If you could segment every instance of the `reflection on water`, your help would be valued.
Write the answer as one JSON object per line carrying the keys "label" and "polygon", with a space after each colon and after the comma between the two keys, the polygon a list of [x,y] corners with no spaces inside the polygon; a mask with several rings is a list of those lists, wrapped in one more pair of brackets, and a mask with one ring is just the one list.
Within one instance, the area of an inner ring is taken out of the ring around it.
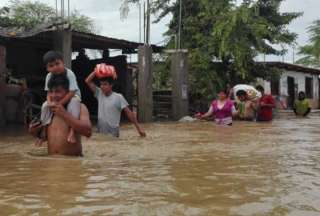
{"label": "reflection on water", "polygon": [[2,135],[0,144],[0,215],[162,215],[272,215],[276,216],[287,215],[320,215],[320,132],[320,118],[296,119],[278,120],[270,124],[236,122],[234,126],[229,128],[216,127],[211,123],[200,122],[184,124],[166,123],[145,125],[149,135],[146,139],[138,138],[133,128],[125,126],[120,140],[98,135],[89,140],[84,140],[84,158],[59,158],[31,157],[24,154],[30,147],[32,139],[24,135],[14,136],[10,134]]}

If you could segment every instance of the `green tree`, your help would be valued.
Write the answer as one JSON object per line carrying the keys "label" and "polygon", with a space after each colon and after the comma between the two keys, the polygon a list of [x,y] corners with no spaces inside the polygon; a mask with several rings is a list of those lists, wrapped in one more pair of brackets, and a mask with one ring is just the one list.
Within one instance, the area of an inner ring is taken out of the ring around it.
{"label": "green tree", "polygon": [[319,67],[320,67],[320,20],[316,20],[308,27],[309,39],[309,44],[308,44],[304,46],[300,47],[299,52],[300,55],[304,56],[296,62],[299,64],[303,64],[308,66]]}
{"label": "green tree", "polygon": [[90,17],[80,14],[79,11],[75,10],[71,12],[70,18],[70,22],[72,26],[73,29],[77,31],[89,33],[97,33],[97,30],[94,24],[94,22]]}
{"label": "green tree", "polygon": [[23,27],[27,29],[30,29],[40,24],[49,22],[56,16],[54,8],[51,7],[45,4],[40,2],[22,1],[18,0],[14,0],[13,2],[12,0],[9,7],[10,11],[10,17],[14,22],[15,25],[19,27]]}
{"label": "green tree", "polygon": [[[30,1],[12,0],[7,7],[2,8],[0,11],[0,25],[6,27],[11,26],[28,29],[31,29],[39,25],[55,21],[57,18],[55,9],[48,5],[38,1],[32,2]],[[70,20],[71,26],[78,31],[91,33],[95,32],[95,28],[94,23],[92,19],[79,13],[79,12],[75,10],[71,12]]]}
{"label": "green tree", "polygon": [[[188,49],[190,54],[190,82],[192,92],[198,95],[207,95],[211,98],[217,89],[239,82],[248,82],[257,76],[269,76],[262,66],[260,73],[256,69],[257,67],[254,60],[259,54],[268,54],[281,55],[284,51],[276,49],[274,45],[282,45],[294,43],[297,35],[289,31],[287,27],[293,20],[301,15],[301,13],[281,13],[279,9],[283,0],[247,0],[239,5],[235,5],[235,0],[183,0],[182,9],[182,35],[181,40],[182,48]],[[158,16],[157,22],[167,15],[172,15],[168,30],[165,35],[170,38],[166,48],[175,48],[174,36],[178,31],[179,1],[161,0],[152,0],[152,12]],[[138,0],[126,0],[127,4],[130,2],[134,3]]]}
{"label": "green tree", "polygon": [[7,7],[2,7],[4,8],[0,8],[0,26],[3,27],[7,27],[12,25],[12,21],[9,17],[9,13],[10,9]]}

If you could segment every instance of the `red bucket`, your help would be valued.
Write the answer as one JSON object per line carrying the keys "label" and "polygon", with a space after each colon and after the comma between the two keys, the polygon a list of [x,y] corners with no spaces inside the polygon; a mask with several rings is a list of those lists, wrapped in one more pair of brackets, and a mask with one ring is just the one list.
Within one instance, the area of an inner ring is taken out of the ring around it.
{"label": "red bucket", "polygon": [[115,81],[117,78],[117,74],[115,69],[114,66],[105,64],[106,63],[101,63],[103,64],[97,64],[94,71],[97,78],[101,79],[102,78],[112,77]]}

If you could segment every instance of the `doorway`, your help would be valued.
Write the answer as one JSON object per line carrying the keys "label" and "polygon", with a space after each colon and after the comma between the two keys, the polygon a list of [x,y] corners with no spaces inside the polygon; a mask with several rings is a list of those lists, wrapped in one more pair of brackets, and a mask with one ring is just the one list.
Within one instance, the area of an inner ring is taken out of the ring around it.
{"label": "doorway", "polygon": [[293,77],[289,77],[288,75],[287,79],[288,87],[288,106],[289,108],[293,108],[295,99],[295,79]]}
{"label": "doorway", "polygon": [[319,110],[320,106],[320,75],[318,78],[318,107],[317,107]]}

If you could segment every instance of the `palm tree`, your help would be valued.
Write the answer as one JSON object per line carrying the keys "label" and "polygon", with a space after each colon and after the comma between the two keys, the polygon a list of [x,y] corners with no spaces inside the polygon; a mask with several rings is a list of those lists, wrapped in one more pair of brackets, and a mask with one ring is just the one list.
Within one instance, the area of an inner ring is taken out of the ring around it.
{"label": "palm tree", "polygon": [[320,20],[316,20],[308,27],[309,39],[309,44],[308,44],[304,46],[300,47],[299,54],[304,56],[295,63],[306,65],[309,66],[320,67]]}

